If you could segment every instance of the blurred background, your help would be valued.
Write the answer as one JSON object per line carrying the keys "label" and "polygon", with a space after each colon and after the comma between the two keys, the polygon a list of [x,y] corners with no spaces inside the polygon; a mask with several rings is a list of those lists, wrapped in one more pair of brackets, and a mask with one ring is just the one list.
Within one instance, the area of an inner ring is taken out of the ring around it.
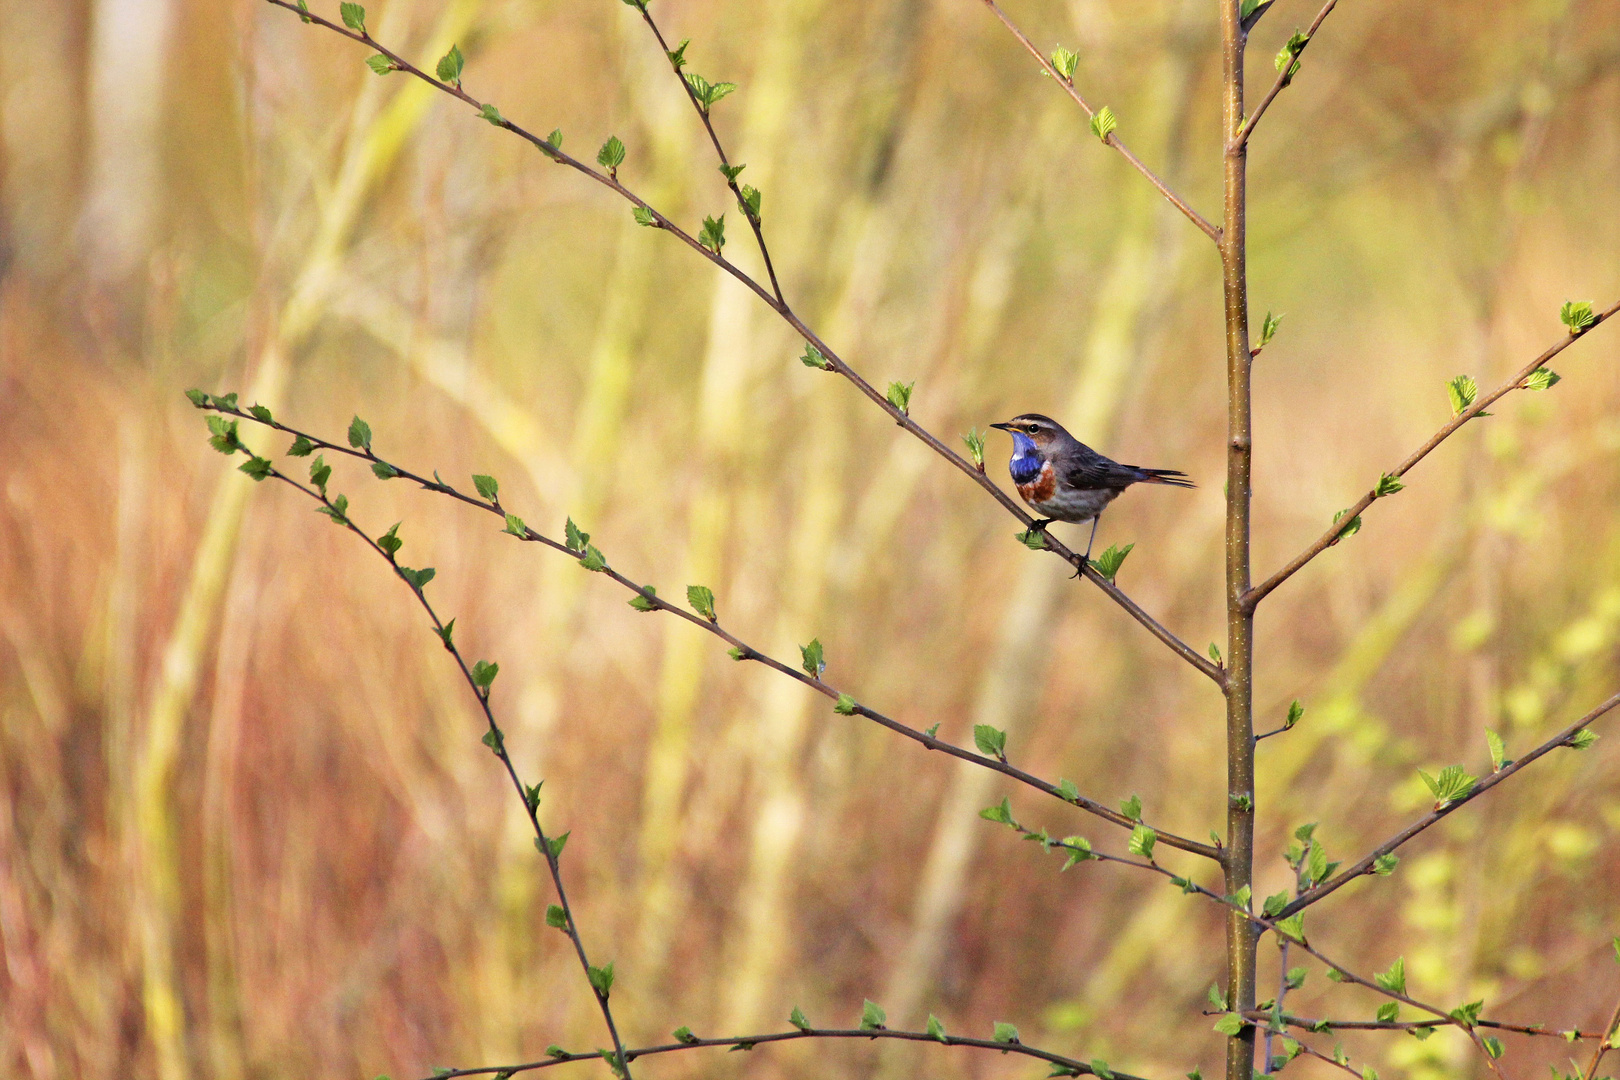
{"label": "blurred background", "polygon": [[[968,744],[975,722],[1006,728],[1013,761],[1110,804],[1140,793],[1149,819],[1191,837],[1221,825],[1224,741],[1219,696],[1094,589],[1012,540],[1013,520],[839,381],[797,363],[801,343],[744,291],[598,188],[403,76],[373,76],[359,47],[250,0],[3,0],[0,11],[0,1072],[13,1077],[400,1077],[602,1045],[601,1022],[563,938],[543,925],[550,890],[468,695],[408,594],[375,558],[284,486],[256,486],[211,450],[184,388],[237,392],[330,439],[362,414],[382,456],[459,481],[493,472],[510,509],[554,535],[571,514],[618,569],[669,594],[709,584],[728,628],[782,657],[817,636],[835,684],[907,722]],[[622,591],[550,553],[502,538],[491,519],[339,462],[334,484],[373,535],[400,519],[404,562],[439,568],[429,592],[472,656],[501,662],[493,700],[520,768],[546,780],[542,822],[573,833],[564,868],[592,957],[618,965],[614,1004],[629,1043],[782,1028],[794,1004],[818,1024],[852,1026],[867,996],[908,1027],[935,1013],[958,1034],[1016,1022],[1026,1041],[1158,1078],[1221,1060],[1203,992],[1223,971],[1218,912],[1145,874],[1093,863],[1070,870],[975,813],[1008,793],[1021,820],[1122,852],[1122,834],[849,717],[675,619],[632,612]],[[912,414],[946,439],[1028,409],[1048,412],[1112,457],[1190,472],[1198,490],[1136,489],[1105,516],[1098,544],[1136,543],[1119,583],[1190,643],[1220,642],[1224,389],[1218,263],[1207,241],[1089,134],[1083,116],[973,0],[655,0],[654,12],[698,73],[742,86],[714,111],[719,131],[764,197],[764,224],[789,301],[874,383],[916,380]],[[1613,303],[1620,284],[1620,3],[1615,0],[1368,0],[1339,6],[1258,132],[1251,167],[1253,306],[1287,316],[1257,364],[1256,571],[1269,573],[1451,415],[1443,381],[1464,372],[1489,386],[1559,339],[1565,299]],[[1354,858],[1428,805],[1416,768],[1487,770],[1486,727],[1519,754],[1615,690],[1620,669],[1620,333],[1604,328],[1559,357],[1556,389],[1511,397],[1420,465],[1403,492],[1266,602],[1260,615],[1259,727],[1306,703],[1301,727],[1260,747],[1260,895],[1287,887],[1281,850],[1308,820],[1335,858]],[[1414,995],[1506,1020],[1600,1026],[1620,993],[1620,736],[1559,753],[1412,843],[1395,876],[1350,885],[1310,914],[1317,945],[1368,973],[1404,954]],[[687,103],[632,8],[603,0],[391,0],[370,5],[371,32],[427,66],[458,41],[470,91],[585,157],[611,133],[630,148],[619,176],[682,224],[730,210],[736,261],[758,265]],[[1118,114],[1120,135],[1212,219],[1219,214],[1215,3],[1009,0],[1036,44],[1079,51],[1078,86]],[[701,1051],[637,1063],[643,1077],[1038,1077],[1029,1059],[904,1046],[799,1044],[731,1055]],[[1421,1080],[1482,1071],[1455,1034],[1343,1038],[1354,1063]],[[1279,0],[1251,41],[1251,94],[1270,87],[1273,53],[1317,5]],[[1379,1000],[1312,974],[1289,1005],[1305,1015],[1369,1019]],[[1506,1038],[1515,1077],[1567,1066],[1563,1040]],[[1207,866],[1169,850],[1163,863],[1212,883]],[[1005,437],[990,433],[991,475],[1004,480]]]}

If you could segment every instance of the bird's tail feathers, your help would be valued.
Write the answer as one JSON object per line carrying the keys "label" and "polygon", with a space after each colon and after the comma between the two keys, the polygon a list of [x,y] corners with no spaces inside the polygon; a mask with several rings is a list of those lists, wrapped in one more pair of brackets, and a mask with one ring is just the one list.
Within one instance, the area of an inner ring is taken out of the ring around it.
{"label": "bird's tail feathers", "polygon": [[1195,484],[1186,478],[1186,474],[1177,470],[1140,468],[1139,472],[1143,473],[1142,482],[1152,483],[1189,488],[1195,488]]}

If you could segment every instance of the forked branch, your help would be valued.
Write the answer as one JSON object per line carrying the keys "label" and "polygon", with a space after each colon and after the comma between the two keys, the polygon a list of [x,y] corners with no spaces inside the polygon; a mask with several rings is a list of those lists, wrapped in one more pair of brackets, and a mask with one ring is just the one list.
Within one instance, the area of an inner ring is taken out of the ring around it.
{"label": "forked branch", "polygon": [[1284,46],[1289,55],[1287,62],[1281,62],[1276,80],[1258,106],[1248,117],[1226,149],[1229,154],[1239,153],[1245,148],[1254,129],[1263,115],[1280,92],[1290,84],[1297,73],[1298,60],[1327,16],[1336,6],[1337,0],[1327,0],[1311,24],[1308,30],[1294,40],[1298,45]]}

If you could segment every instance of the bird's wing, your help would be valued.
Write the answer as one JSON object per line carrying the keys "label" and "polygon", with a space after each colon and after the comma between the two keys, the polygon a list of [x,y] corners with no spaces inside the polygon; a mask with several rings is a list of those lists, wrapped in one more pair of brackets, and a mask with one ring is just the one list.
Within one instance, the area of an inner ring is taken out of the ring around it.
{"label": "bird's wing", "polygon": [[1114,461],[1079,443],[1065,455],[1059,470],[1061,478],[1067,485],[1082,489],[1109,489],[1120,490],[1143,479],[1141,470]]}

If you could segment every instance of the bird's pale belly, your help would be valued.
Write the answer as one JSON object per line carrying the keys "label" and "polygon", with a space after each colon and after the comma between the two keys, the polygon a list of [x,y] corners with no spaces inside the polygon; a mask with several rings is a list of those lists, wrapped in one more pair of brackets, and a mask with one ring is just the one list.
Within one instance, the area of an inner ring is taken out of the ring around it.
{"label": "bird's pale belly", "polygon": [[1102,511],[1121,492],[1113,489],[1077,489],[1059,490],[1048,470],[1044,470],[1032,483],[1016,485],[1022,498],[1043,517],[1070,523],[1082,523],[1090,520]]}

